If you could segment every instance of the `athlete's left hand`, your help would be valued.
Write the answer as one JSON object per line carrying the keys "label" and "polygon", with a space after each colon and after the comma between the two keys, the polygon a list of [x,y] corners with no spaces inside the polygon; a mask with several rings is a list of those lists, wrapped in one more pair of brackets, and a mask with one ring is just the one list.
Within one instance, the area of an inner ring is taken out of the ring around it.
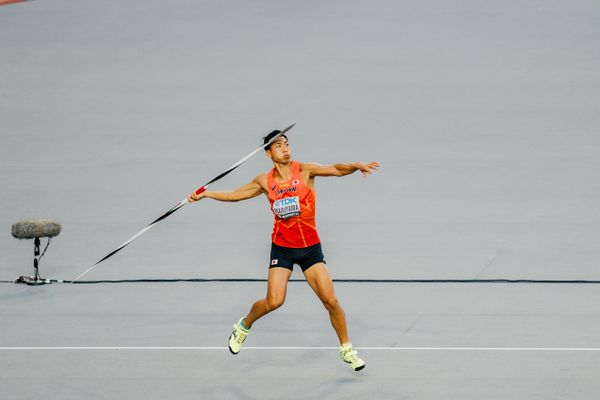
{"label": "athlete's left hand", "polygon": [[367,176],[372,174],[372,172],[378,170],[378,169],[380,165],[378,162],[373,161],[369,163],[357,162],[353,165],[362,173],[363,177],[367,177]]}

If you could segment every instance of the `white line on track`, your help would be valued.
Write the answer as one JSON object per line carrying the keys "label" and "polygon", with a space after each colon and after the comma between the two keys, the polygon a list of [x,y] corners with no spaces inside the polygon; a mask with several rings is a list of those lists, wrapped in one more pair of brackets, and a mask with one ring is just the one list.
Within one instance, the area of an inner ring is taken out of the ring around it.
{"label": "white line on track", "polygon": [[[407,351],[528,351],[551,352],[589,352],[600,351],[600,348],[557,347],[355,347],[359,350]],[[197,347],[169,347],[147,346],[103,346],[93,347],[89,346],[43,347],[0,347],[0,351],[14,351],[18,350],[25,351],[58,350],[128,350],[184,350],[193,351],[216,350],[226,350],[228,347],[195,346]],[[338,347],[250,347],[244,347],[244,350],[338,350]]]}

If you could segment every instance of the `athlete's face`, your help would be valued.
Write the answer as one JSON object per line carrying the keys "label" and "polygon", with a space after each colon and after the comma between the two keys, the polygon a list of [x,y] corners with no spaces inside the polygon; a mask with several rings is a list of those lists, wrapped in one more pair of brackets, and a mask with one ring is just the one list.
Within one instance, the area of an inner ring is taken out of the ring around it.
{"label": "athlete's face", "polygon": [[271,158],[273,162],[281,163],[285,163],[289,162],[291,158],[290,147],[286,138],[284,137],[280,137],[274,141],[267,152],[267,156]]}

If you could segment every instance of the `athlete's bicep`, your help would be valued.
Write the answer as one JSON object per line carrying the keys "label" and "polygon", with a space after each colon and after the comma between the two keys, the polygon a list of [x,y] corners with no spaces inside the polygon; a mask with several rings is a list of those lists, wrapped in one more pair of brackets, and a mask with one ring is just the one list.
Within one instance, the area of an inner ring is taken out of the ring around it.
{"label": "athlete's bicep", "polygon": [[237,200],[243,200],[252,198],[257,196],[261,194],[263,190],[262,186],[255,180],[240,187],[233,192]]}

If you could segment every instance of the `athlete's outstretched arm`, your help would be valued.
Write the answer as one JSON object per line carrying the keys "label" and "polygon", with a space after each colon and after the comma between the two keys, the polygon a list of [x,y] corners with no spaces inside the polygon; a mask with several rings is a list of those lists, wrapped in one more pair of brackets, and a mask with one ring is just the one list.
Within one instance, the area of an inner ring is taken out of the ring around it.
{"label": "athlete's outstretched arm", "polygon": [[302,166],[303,169],[307,169],[309,171],[311,176],[343,176],[351,174],[356,171],[360,171],[364,177],[371,175],[373,171],[377,170],[380,164],[374,161],[369,163],[358,162],[352,163],[342,163],[327,165],[321,165],[317,163],[304,163]]}
{"label": "athlete's outstretched arm", "polygon": [[194,192],[187,197],[190,202],[197,201],[205,197],[221,201],[231,202],[235,202],[248,199],[253,198],[263,193],[263,188],[259,181],[259,176],[251,182],[231,191],[205,191],[198,195],[197,196]]}

